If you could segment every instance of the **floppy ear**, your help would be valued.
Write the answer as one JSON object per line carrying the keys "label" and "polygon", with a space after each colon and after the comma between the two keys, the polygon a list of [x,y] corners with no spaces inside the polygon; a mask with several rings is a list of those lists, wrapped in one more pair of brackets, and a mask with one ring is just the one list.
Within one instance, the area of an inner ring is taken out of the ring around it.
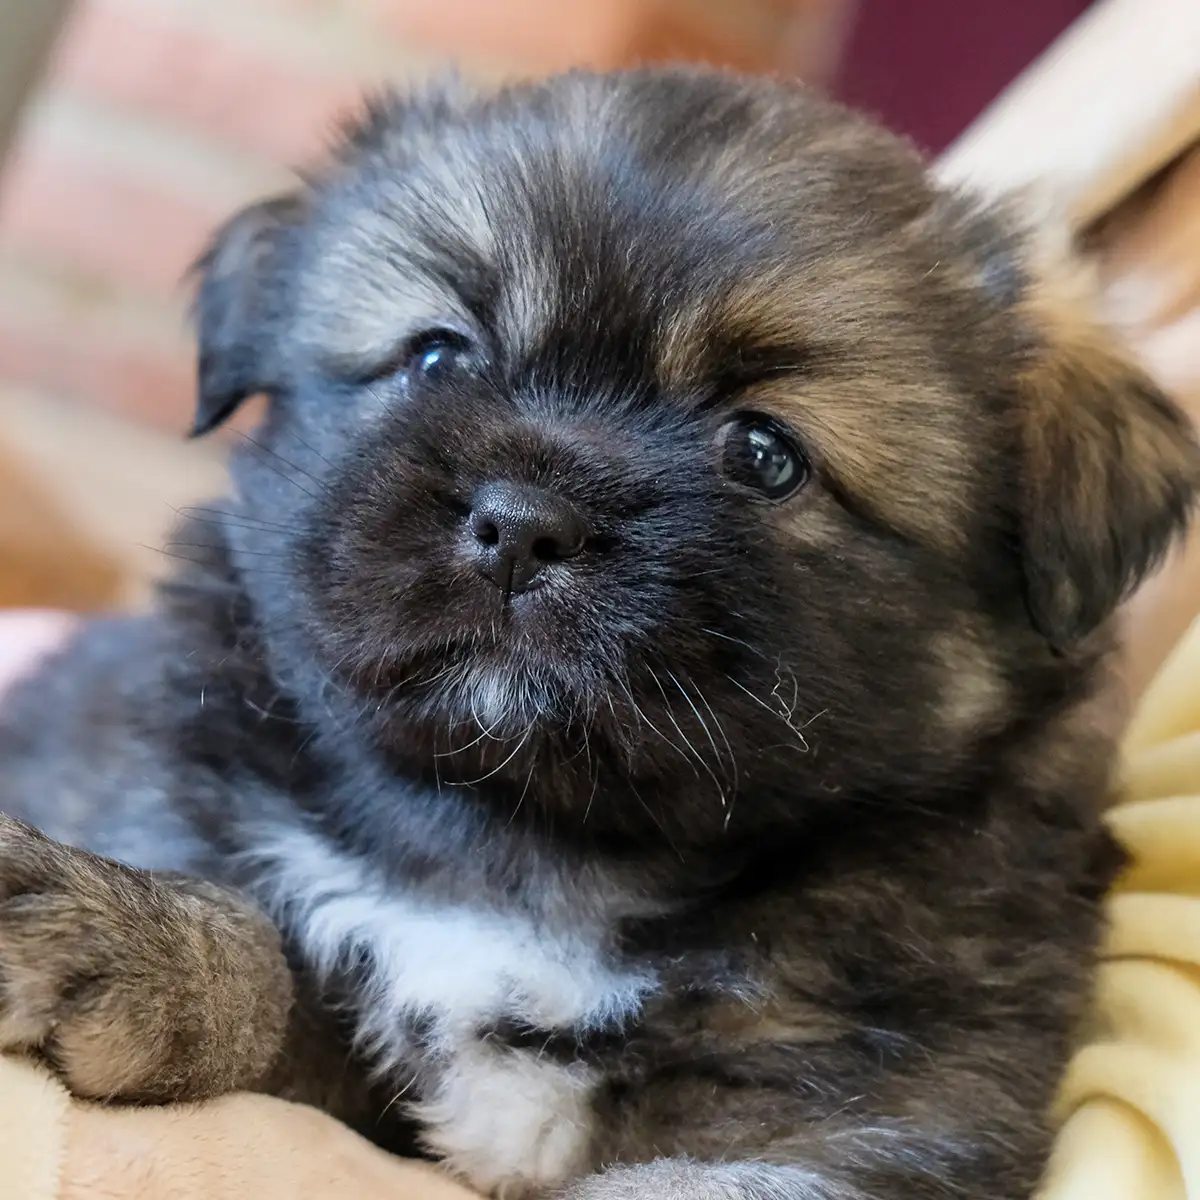
{"label": "floppy ear", "polygon": [[308,208],[305,196],[290,194],[252,205],[237,214],[219,229],[195,268],[200,280],[195,306],[199,345],[197,406],[190,436],[199,436],[222,424],[248,396],[271,389],[278,375],[272,351],[285,290],[283,277],[289,237],[303,221]]}
{"label": "floppy ear", "polygon": [[1034,625],[1058,648],[1071,644],[1099,626],[1163,559],[1175,538],[1185,530],[1200,490],[1200,451],[1192,424],[1074,298],[1059,296],[1035,280],[1022,307],[1032,339],[1019,381],[1020,503],[1021,539],[1028,605]]}

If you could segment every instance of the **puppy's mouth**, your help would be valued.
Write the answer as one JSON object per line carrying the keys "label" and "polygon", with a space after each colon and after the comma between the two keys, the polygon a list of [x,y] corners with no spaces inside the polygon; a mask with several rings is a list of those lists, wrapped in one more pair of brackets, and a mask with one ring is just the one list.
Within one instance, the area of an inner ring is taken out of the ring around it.
{"label": "puppy's mouth", "polygon": [[587,681],[595,674],[583,664],[571,664],[566,655],[554,655],[549,647],[499,621],[490,630],[467,637],[453,637],[407,649],[399,648],[375,664],[352,669],[345,679],[357,693],[374,702],[380,714],[440,721],[449,728],[466,723],[498,736],[537,725],[546,729],[571,718],[580,708]]}

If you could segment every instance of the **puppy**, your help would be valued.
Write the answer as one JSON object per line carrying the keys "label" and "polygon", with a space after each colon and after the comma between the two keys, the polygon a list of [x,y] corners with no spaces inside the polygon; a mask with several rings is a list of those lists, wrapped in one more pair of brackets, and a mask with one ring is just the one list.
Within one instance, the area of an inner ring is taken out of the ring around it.
{"label": "puppy", "polygon": [[1084,1015],[1106,888],[1121,860],[1099,825],[1113,753],[1101,709],[1112,611],[1181,531],[1200,480],[1200,454],[1178,412],[1042,274],[1015,225],[937,188],[904,143],[800,89],[700,70],[568,76],[479,96],[448,89],[379,101],[302,192],[247,209],[219,233],[200,270],[198,434],[213,429],[254,393],[270,398],[261,430],[233,456],[231,497],[185,524],[175,548],[186,560],[150,617],[96,623],[10,703],[1,735],[0,1045],[37,1051],[80,1096],[154,1102],[258,1088],[322,1106],[394,1150],[430,1155],[486,1193],[588,1200],[1019,1200],[1035,1188],[1051,1142],[1047,1110]]}

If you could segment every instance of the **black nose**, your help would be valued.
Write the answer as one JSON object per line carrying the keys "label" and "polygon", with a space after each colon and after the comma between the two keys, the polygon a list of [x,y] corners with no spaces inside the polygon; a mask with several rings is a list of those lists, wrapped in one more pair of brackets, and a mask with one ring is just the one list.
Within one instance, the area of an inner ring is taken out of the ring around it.
{"label": "black nose", "polygon": [[577,510],[565,499],[541,488],[496,482],[482,488],[475,494],[469,523],[475,544],[476,560],[481,573],[506,592],[523,592],[534,586],[546,565],[574,557],[583,550],[587,530]]}

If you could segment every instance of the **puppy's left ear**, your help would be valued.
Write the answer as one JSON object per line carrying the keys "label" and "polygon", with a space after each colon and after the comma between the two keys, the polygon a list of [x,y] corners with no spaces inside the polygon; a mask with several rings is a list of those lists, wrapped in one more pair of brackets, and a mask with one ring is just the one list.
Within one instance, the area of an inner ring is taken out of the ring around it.
{"label": "puppy's left ear", "polygon": [[1032,275],[1027,280],[1027,295],[1018,304],[1031,340],[1018,381],[1018,413],[1021,540],[1029,610],[1035,627],[1061,649],[1098,627],[1164,558],[1174,539],[1184,531],[1200,494],[1200,448],[1190,421],[1088,311],[1086,301]]}
{"label": "puppy's left ear", "polygon": [[199,436],[219,426],[250,396],[270,389],[278,383],[275,347],[287,294],[286,277],[290,241],[309,211],[306,197],[297,192],[261,202],[242,210],[220,228],[194,268],[200,282],[194,308],[199,340],[197,405],[190,436]]}

